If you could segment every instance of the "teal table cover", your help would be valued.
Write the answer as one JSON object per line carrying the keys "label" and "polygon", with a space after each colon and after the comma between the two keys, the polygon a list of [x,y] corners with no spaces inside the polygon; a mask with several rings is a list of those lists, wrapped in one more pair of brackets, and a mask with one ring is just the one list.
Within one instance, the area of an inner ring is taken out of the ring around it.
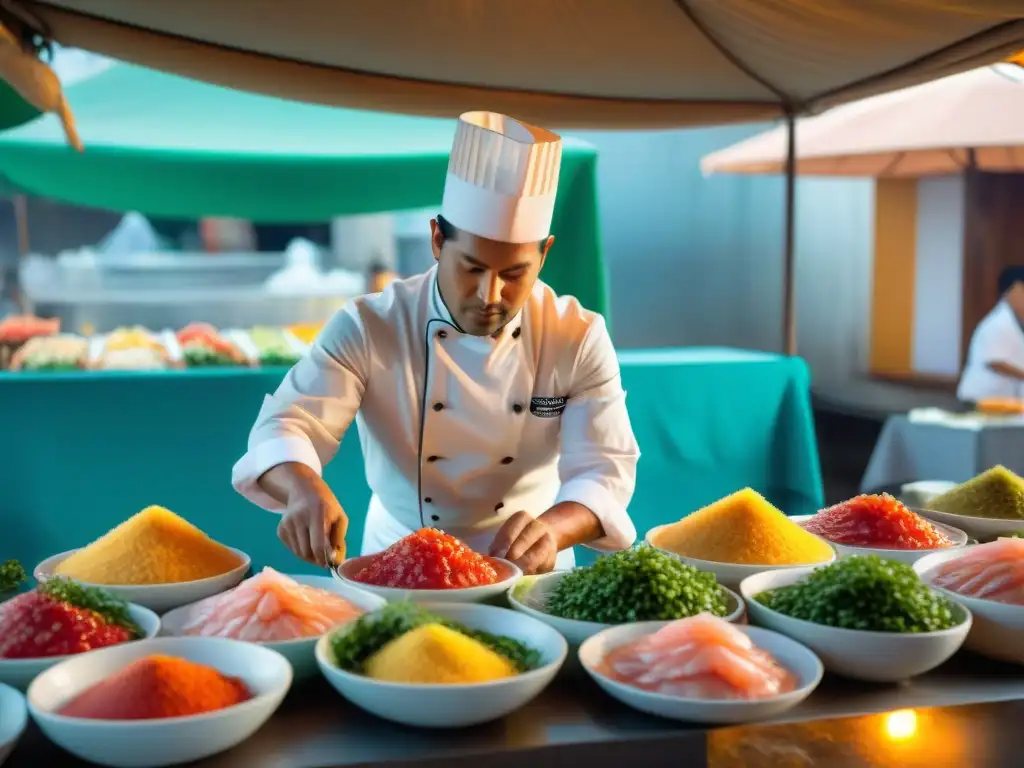
{"label": "teal table cover", "polygon": [[[158,504],[177,512],[216,539],[249,553],[256,568],[266,564],[289,573],[314,571],[289,554],[276,539],[277,516],[260,510],[237,495],[229,484],[232,465],[245,449],[247,434],[264,395],[275,388],[284,370],[220,370],[143,373],[101,372],[54,374],[0,374],[0,468],[0,561],[17,557],[28,569],[50,555],[87,544],[147,505]],[[630,509],[641,537],[651,527],[678,519],[700,507],[745,486],[753,487],[789,514],[808,514],[821,507],[823,494],[810,406],[808,369],[800,359],[723,349],[624,351],[620,356],[630,415],[642,453],[636,492]],[[359,551],[368,496],[358,438],[353,429],[324,475],[351,517],[348,551]]]}

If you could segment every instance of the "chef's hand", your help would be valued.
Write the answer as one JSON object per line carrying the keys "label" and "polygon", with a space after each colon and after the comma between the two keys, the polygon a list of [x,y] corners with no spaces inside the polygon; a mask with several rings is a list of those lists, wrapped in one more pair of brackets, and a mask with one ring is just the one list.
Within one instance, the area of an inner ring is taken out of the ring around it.
{"label": "chef's hand", "polygon": [[314,475],[303,478],[302,482],[291,483],[287,495],[287,505],[278,527],[278,536],[288,549],[304,560],[322,567],[331,566],[337,546],[341,546],[340,558],[344,558],[343,543],[348,524],[347,516],[332,491],[320,477]]}
{"label": "chef's hand", "polygon": [[488,553],[493,557],[503,558],[514,563],[527,575],[546,573],[554,570],[558,549],[556,538],[550,527],[540,520],[534,518],[525,511],[520,511],[510,516],[499,530]]}

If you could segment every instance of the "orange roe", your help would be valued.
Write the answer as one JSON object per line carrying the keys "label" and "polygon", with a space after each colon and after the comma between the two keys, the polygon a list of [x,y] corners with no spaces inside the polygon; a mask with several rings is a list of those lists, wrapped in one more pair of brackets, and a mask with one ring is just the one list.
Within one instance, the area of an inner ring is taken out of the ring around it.
{"label": "orange roe", "polygon": [[801,524],[806,530],[834,543],[858,547],[905,550],[946,548],[952,546],[952,542],[929,522],[909,509],[889,494],[875,495],[862,495],[823,510]]}
{"label": "orange roe", "polygon": [[355,581],[376,586],[409,589],[458,589],[493,584],[499,580],[497,571],[488,560],[471,550],[457,538],[433,528],[424,528],[403,538],[381,553],[371,556],[369,562],[353,576]]}
{"label": "orange roe", "polygon": [[84,691],[61,709],[59,714],[70,717],[104,720],[147,720],[197,715],[231,707],[251,699],[252,695],[243,681],[223,675],[216,669],[180,658],[163,655],[153,655],[136,661]]}

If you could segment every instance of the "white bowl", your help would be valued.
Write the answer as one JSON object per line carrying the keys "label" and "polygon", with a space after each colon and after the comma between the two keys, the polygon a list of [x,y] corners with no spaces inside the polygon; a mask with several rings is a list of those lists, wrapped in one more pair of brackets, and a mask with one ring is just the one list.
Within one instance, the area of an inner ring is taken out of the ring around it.
{"label": "white bowl", "polygon": [[937,566],[965,555],[970,550],[954,550],[936,553],[920,560],[913,567],[923,580],[948,597],[961,603],[969,609],[973,617],[973,623],[963,647],[987,657],[1016,664],[1024,664],[1024,606],[1020,606],[967,596],[932,584],[928,572]]}
{"label": "white bowl", "polygon": [[[537,577],[527,577],[508,591],[508,601],[513,608],[552,627],[565,637],[570,646],[578,646],[591,637],[616,625],[562,618],[546,613],[544,609],[546,598],[568,571],[560,571]],[[745,606],[742,599],[735,592],[725,587],[721,587],[726,597],[728,614],[723,619],[732,623],[740,621],[745,612]]]}
{"label": "white bowl", "polygon": [[331,571],[335,578],[354,587],[380,596],[389,602],[410,601],[420,603],[475,603],[484,602],[503,594],[523,576],[522,571],[514,564],[506,560],[490,557],[485,557],[497,571],[500,578],[496,584],[459,589],[430,590],[426,589],[405,589],[375,586],[356,581],[351,577],[368,563],[372,556],[362,556],[349,559]]}
{"label": "white bowl", "polygon": [[[296,682],[317,676],[318,672],[314,651],[319,635],[287,641],[257,643],[282,654],[292,665]],[[325,590],[338,595],[366,612],[371,612],[384,606],[387,602],[384,598],[353,587],[349,584],[327,576],[291,575],[289,577],[300,584]],[[194,604],[172,610],[161,618],[161,636],[180,636],[182,628]]]}
{"label": "white bowl", "polygon": [[[815,566],[799,565],[758,565],[723,563],[699,559],[681,555],[657,546],[653,541],[661,531],[673,524],[667,524],[653,528],[647,532],[645,539],[646,543],[660,551],[700,570],[714,573],[720,584],[732,589],[737,589],[742,581],[751,575],[768,571],[785,571]],[[831,558],[817,565],[827,565],[837,559],[834,551]]]}
{"label": "white bowl", "polygon": [[18,691],[8,686],[0,684],[0,766],[4,763],[8,756],[12,753],[27,725],[28,715],[26,703],[23,695]]}
{"label": "white bowl", "polygon": [[957,484],[951,481],[931,480],[908,482],[901,486],[900,495],[905,504],[912,507],[926,506],[932,499],[953,489]]}
{"label": "white bowl", "polygon": [[[186,582],[151,585],[110,585],[82,582],[85,586],[100,587],[129,602],[149,608],[160,613],[194,602],[234,587],[244,579],[249,570],[251,562],[248,555],[234,548],[229,548],[243,560],[241,564],[227,573],[209,578]],[[37,581],[42,582],[52,577],[58,565],[64,560],[78,550],[72,550],[52,556],[41,562],[34,570],[33,575]]]}
{"label": "white bowl", "polygon": [[[950,551],[964,548],[969,542],[969,536],[962,530],[929,519],[927,521],[952,541],[952,547],[942,548],[902,549],[866,547],[848,545],[830,541],[829,543],[836,549],[840,558],[854,556],[874,555],[884,559],[912,565],[920,559],[933,553]],[[812,519],[813,515],[791,517],[794,522],[802,523]]]}
{"label": "white bowl", "polygon": [[[357,706],[379,717],[409,726],[433,728],[459,728],[495,720],[520,708],[540,694],[554,678],[567,657],[566,640],[551,627],[526,615],[510,610],[487,605],[440,603],[426,606],[433,612],[472,628],[519,640],[540,653],[542,663],[538,668],[507,679],[475,684],[404,684],[379,681],[339,669],[336,665],[330,645],[331,635],[322,636],[316,647],[316,657],[324,676],[342,696]],[[345,625],[334,632],[343,634],[350,625]]]}
{"label": "white bowl", "polygon": [[805,645],[817,654],[828,671],[854,679],[878,682],[897,682],[928,672],[946,661],[962,646],[971,626],[971,613],[958,602],[953,607],[963,621],[953,628],[934,632],[907,634],[854,630],[831,627],[789,617],[768,608],[753,598],[760,593],[799,582],[814,571],[814,566],[800,570],[767,572],[749,577],[741,583],[741,593],[746,601],[750,620],[754,624],[779,632]]}
{"label": "white bowl", "polygon": [[[24,691],[38,675],[58,663],[84,655],[91,655],[100,651],[94,650],[83,653],[30,659],[0,659],[0,683],[4,683]],[[150,609],[134,604],[129,604],[129,613],[132,619],[143,632],[143,637],[136,641],[121,645],[128,645],[156,637],[160,629],[161,623],[160,618]]]}
{"label": "white bowl", "polygon": [[617,647],[653,633],[672,622],[643,622],[609,628],[587,639],[579,649],[579,659],[584,668],[603,690],[624,704],[642,712],[671,719],[699,723],[726,724],[746,723],[776,716],[796,706],[812,693],[823,677],[823,665],[814,653],[799,643],[778,633],[755,627],[741,626],[737,628],[749,636],[758,647],[769,653],[797,678],[797,686],[793,691],[769,698],[754,700],[720,700],[677,697],[643,690],[613,679],[598,671],[598,667],[607,654]]}
{"label": "white bowl", "polygon": [[1015,533],[1024,533],[1024,520],[1008,520],[973,517],[958,515],[927,509],[914,508],[913,511],[931,521],[949,526],[954,526],[965,532],[969,536],[984,542],[990,541],[1000,536]]}
{"label": "white bowl", "polygon": [[[226,638],[160,638],[106,649],[70,659],[47,670],[32,683],[27,695],[30,714],[49,740],[81,759],[117,768],[154,768],[199,760],[234,747],[248,738],[266,722],[277,709],[292,684],[292,667],[280,654],[260,646],[227,639]],[[201,715],[149,720],[111,721],[62,716],[55,713],[88,688],[117,672],[132,662],[154,654],[164,654],[211,666],[223,673],[244,680],[254,697],[239,705]]]}

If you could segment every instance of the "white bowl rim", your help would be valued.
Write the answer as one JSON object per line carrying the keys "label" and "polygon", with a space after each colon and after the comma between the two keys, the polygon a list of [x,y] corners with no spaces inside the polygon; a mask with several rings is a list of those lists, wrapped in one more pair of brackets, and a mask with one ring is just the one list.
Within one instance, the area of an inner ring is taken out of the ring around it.
{"label": "white bowl rim", "polygon": [[[950,602],[963,613],[964,618],[954,626],[946,629],[923,632],[906,633],[871,630],[863,630],[835,627],[789,616],[766,606],[755,599],[757,595],[743,596],[748,604],[756,603],[758,609],[764,610],[788,621],[797,622],[801,625],[834,632],[873,638],[934,638],[956,634],[962,631],[969,630],[973,622],[973,614],[967,606],[957,600],[952,600],[944,594],[939,593],[942,597]],[[936,588],[926,583],[929,589],[938,592]],[[769,588],[755,594],[760,594],[771,589]]]}
{"label": "white bowl rim", "polygon": [[[200,722],[223,717],[225,713],[254,708],[268,698],[279,694],[277,690],[252,696],[247,700],[231,706],[199,714],[147,719],[123,720],[114,720],[69,716],[38,707],[33,703],[31,695],[35,680],[29,686],[25,697],[32,716],[40,716],[54,721],[79,725],[87,724],[110,728],[127,729],[144,725],[179,725],[185,722]],[[293,683],[294,672],[291,664],[282,657],[284,664],[284,690],[286,695]],[[193,640],[230,640],[228,638],[172,638]],[[56,667],[52,667],[39,674],[37,680]],[[112,674],[139,659],[127,662]],[[275,651],[263,648],[259,650],[281,655]],[[75,695],[79,695],[88,689],[83,689]],[[256,644],[244,643],[259,648]],[[242,641],[230,641],[242,644]],[[166,655],[174,656],[173,652]]]}
{"label": "white bowl rim", "polygon": [[[578,655],[581,664],[589,674],[595,675],[608,682],[629,688],[650,699],[670,703],[678,703],[708,706],[754,706],[764,704],[799,695],[805,691],[812,692],[819,686],[824,676],[824,665],[816,653],[802,643],[777,631],[762,627],[747,625],[736,625],[742,631],[749,629],[770,634],[793,646],[795,651],[807,654],[814,662],[814,672],[811,681],[786,692],[763,698],[742,700],[709,699],[675,696],[634,687],[610,677],[584,662],[582,658],[583,645],[597,642],[603,632],[589,638],[582,644]],[[787,668],[773,655],[773,659],[788,672],[795,675],[794,671]],[[673,622],[641,622],[637,624],[667,624]],[[629,625],[619,625],[615,628]]]}
{"label": "white bowl rim", "polygon": [[1003,518],[981,517],[962,515],[941,510],[928,509],[927,507],[907,507],[912,511],[921,516],[927,518],[927,513],[946,515],[964,520],[971,524],[976,523],[1008,523],[1020,526],[1024,526],[1024,519],[1020,518]]}
{"label": "white bowl rim", "polygon": [[[925,517],[909,507],[906,507],[930,524],[946,531],[950,531],[963,538],[963,543],[954,543],[950,547],[926,548],[904,548],[882,547],[869,547],[838,542],[819,536],[833,546],[851,550],[855,550],[859,553],[884,552],[888,553],[927,554],[950,551],[967,547],[971,538],[965,531],[950,525],[937,521],[929,519]],[[812,518],[816,515],[803,515],[790,518],[802,522]]]}
{"label": "white bowl rim", "polygon": [[155,622],[155,630],[153,634],[144,634],[140,637],[120,643],[70,654],[27,658],[0,658],[0,670],[6,665],[37,663],[45,663],[48,667],[53,666],[67,660],[74,659],[88,653],[121,647],[134,643],[158,638],[161,627],[161,617],[154,611],[144,606],[134,603],[128,603],[128,607],[144,614],[151,614]]}
{"label": "white bowl rim", "polygon": [[[913,565],[920,579],[932,589],[941,592],[950,599],[964,601],[964,605],[969,608],[972,601],[984,605],[979,607],[991,606],[999,609],[1024,611],[1024,605],[1009,603],[976,596],[962,594],[935,584],[930,579],[926,580],[924,575],[942,563],[953,561],[968,555],[972,551],[967,548],[961,548],[963,551],[942,560],[933,564],[924,563],[924,565],[932,565],[927,570],[919,569],[918,565],[924,562],[924,558]],[[932,554],[944,554],[950,550],[940,550]]]}
{"label": "white bowl rim", "polygon": [[692,564],[699,569],[711,570],[715,567],[723,566],[732,568],[755,569],[757,573],[767,570],[781,570],[806,567],[815,567],[832,563],[837,559],[837,554],[834,548],[834,543],[819,537],[825,543],[831,548],[831,558],[816,563],[786,564],[779,565],[765,564],[734,563],[728,562],[706,560],[676,553],[658,546],[649,538],[657,532],[675,523],[670,523],[652,527],[645,535],[645,542],[650,546],[661,552],[677,558],[681,558]]}
{"label": "white bowl rim", "polygon": [[[353,619],[348,619],[343,622],[332,627],[325,632],[320,634],[278,641],[239,641],[267,647],[274,650],[281,649],[287,649],[318,641],[324,634],[330,634]],[[190,608],[206,600],[220,596],[237,588],[240,584],[223,592],[203,598],[165,612],[161,618],[175,612]],[[305,577],[323,579],[336,583],[340,581],[330,576],[324,576],[317,574],[281,574],[293,579]],[[365,609],[361,615],[380,609],[387,601],[381,596],[363,589],[365,596],[379,600],[384,600],[384,603],[372,609]],[[161,637],[208,637],[200,635],[185,635],[169,634]],[[346,579],[343,583],[347,586],[352,583]],[[222,639],[236,639],[234,638],[218,638]]]}
{"label": "white bowl rim", "polygon": [[[514,593],[520,586],[516,584],[510,587],[506,593],[507,598],[514,606],[518,606],[517,611],[521,608],[523,613],[529,616],[531,611],[543,616],[575,624],[584,629],[591,629],[599,631],[610,628],[645,622],[628,622],[612,624],[567,618],[548,613],[532,606],[523,603],[515,597]],[[746,605],[743,597],[737,591],[718,583],[719,589],[736,603],[737,608],[725,616],[718,617],[730,623],[734,623],[743,615]],[[530,588],[542,581],[552,580],[556,577],[560,578],[571,570],[555,571],[537,576]],[[683,617],[679,620],[693,617]]]}
{"label": "white bowl rim", "polygon": [[28,726],[29,716],[29,710],[26,696],[23,692],[12,686],[0,682],[0,693],[5,689],[11,694],[13,699],[19,703],[15,705],[21,716],[19,727],[12,730],[12,735],[6,739],[0,740],[0,747],[6,747],[16,743],[23,735]]}
{"label": "white bowl rim", "polygon": [[[441,604],[421,603],[417,605],[434,609],[448,607],[465,607],[484,608],[513,613],[519,621],[534,622],[557,638],[558,651],[555,659],[534,669],[519,673],[512,677],[476,683],[404,683],[376,680],[367,676],[344,670],[337,666],[331,657],[333,653],[329,648],[330,638],[336,632],[344,628],[347,624],[340,626],[320,637],[316,645],[315,654],[318,662],[330,667],[332,674],[338,674],[343,677],[384,689],[449,690],[458,692],[503,687],[515,681],[528,680],[545,676],[552,667],[558,667],[565,663],[568,653],[568,643],[562,635],[549,625],[528,615],[508,609],[479,604]],[[516,641],[526,645],[524,641]]]}
{"label": "white bowl rim", "polygon": [[[59,575],[53,572],[46,574],[48,578],[59,577],[74,581],[87,587],[96,587],[108,590],[156,590],[200,586],[216,580],[223,579],[241,570],[246,571],[251,567],[251,559],[249,555],[241,550],[217,542],[221,546],[225,547],[242,557],[243,562],[234,568],[221,574],[195,580],[154,584],[101,584]],[[33,576],[38,581],[42,581],[38,575],[42,566],[51,561],[55,561],[54,566],[58,565],[73,554],[85,547],[80,547],[52,555],[37,564],[33,570]]]}
{"label": "white bowl rim", "polygon": [[501,592],[524,576],[523,572],[517,565],[505,559],[488,556],[484,556],[487,560],[501,563],[511,571],[511,575],[506,578],[491,584],[440,589],[425,589],[409,587],[395,587],[379,586],[357,581],[343,574],[339,565],[334,571],[338,579],[343,582],[366,591],[371,591],[385,595],[391,594],[396,595],[410,593],[422,595],[435,595],[439,598],[444,595],[456,593],[466,595]]}

